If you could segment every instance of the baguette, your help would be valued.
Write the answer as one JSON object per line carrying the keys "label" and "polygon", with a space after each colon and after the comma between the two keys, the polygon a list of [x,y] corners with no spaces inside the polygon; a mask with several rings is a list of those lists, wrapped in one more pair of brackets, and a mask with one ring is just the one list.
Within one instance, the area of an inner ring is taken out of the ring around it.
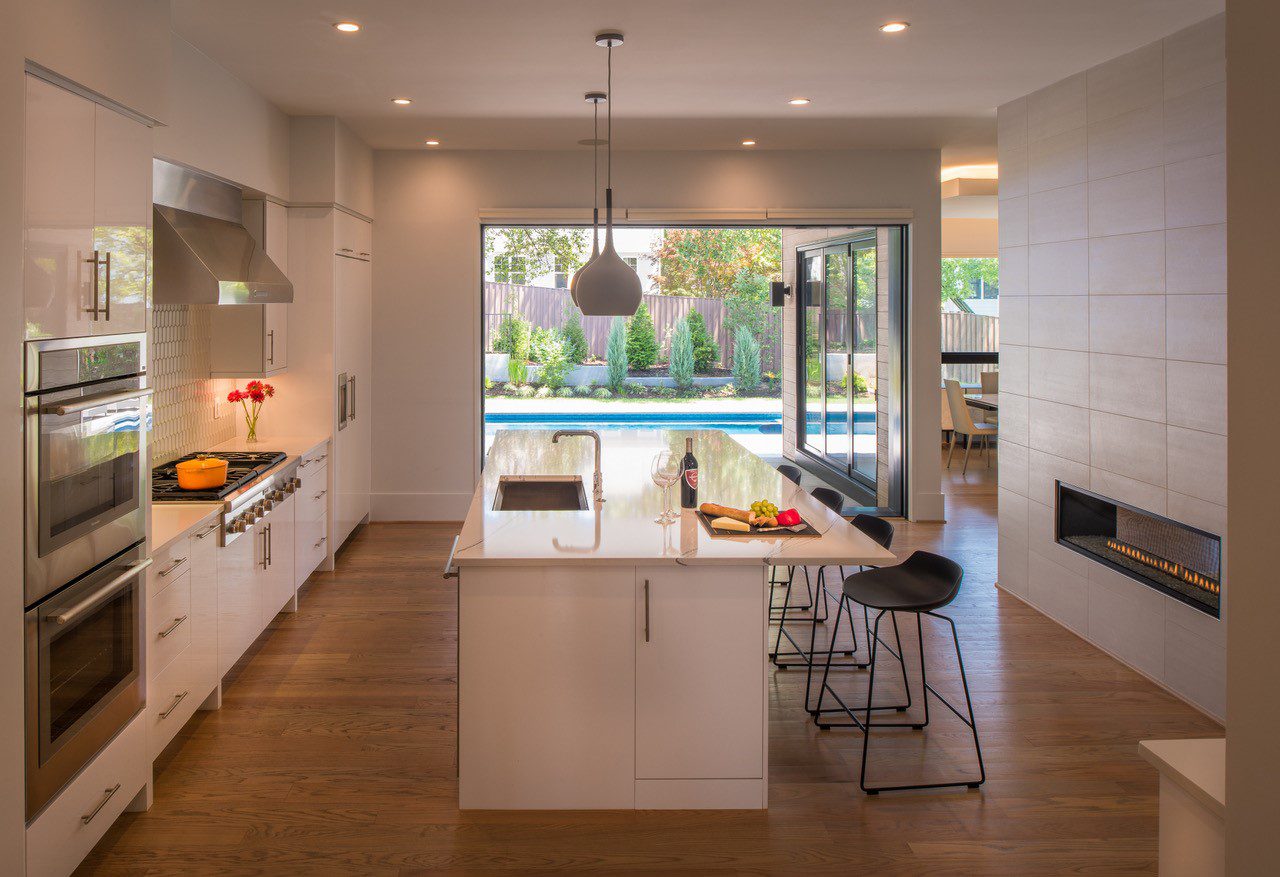
{"label": "baguette", "polygon": [[751,511],[710,503],[702,503],[699,508],[699,511],[713,518],[725,517],[740,521],[744,523],[750,523],[752,515]]}

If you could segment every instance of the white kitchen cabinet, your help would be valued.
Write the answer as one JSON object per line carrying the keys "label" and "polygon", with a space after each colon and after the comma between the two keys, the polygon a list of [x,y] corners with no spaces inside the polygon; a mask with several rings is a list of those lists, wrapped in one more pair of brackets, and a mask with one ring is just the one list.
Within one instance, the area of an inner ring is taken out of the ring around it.
{"label": "white kitchen cabinet", "polygon": [[636,569],[637,635],[635,687],[636,717],[636,779],[730,779],[763,778],[765,741],[761,732],[766,668],[763,660],[766,608],[757,582],[736,567],[702,569],[693,577],[677,566]]}
{"label": "white kitchen cabinet", "polygon": [[220,521],[216,519],[198,529],[187,538],[191,569],[191,643],[189,647],[195,683],[201,693],[201,701],[219,686],[221,678],[218,663],[218,630],[219,620],[217,562]]}
{"label": "white kitchen cabinet", "polygon": [[373,252],[372,223],[343,211],[335,211],[335,254],[365,260],[371,259]]}
{"label": "white kitchen cabinet", "polygon": [[[213,309],[212,320],[211,376],[241,378],[269,377],[285,371],[288,366],[288,321],[290,304],[276,303],[272,304],[227,306]],[[243,222],[270,259],[288,275],[288,220],[286,208],[274,202],[262,200],[246,200],[244,204]]]}
{"label": "white kitchen cabinet", "polygon": [[262,629],[266,627],[283,608],[293,612],[296,606],[293,602],[296,593],[294,577],[295,521],[296,493],[285,497],[259,522],[258,527],[264,531],[265,565],[259,570],[260,592],[262,599]]}
{"label": "white kitchen cabinet", "polygon": [[256,524],[248,527],[228,544],[217,551],[219,662],[219,677],[225,676],[254,641],[262,629],[261,598],[258,591],[259,579],[257,574],[263,553],[263,538]]}
{"label": "white kitchen cabinet", "polygon": [[335,257],[335,279],[337,331],[335,337],[335,359],[339,382],[335,446],[339,464],[335,471],[337,527],[334,537],[339,546],[370,513],[372,439],[371,424],[366,407],[372,356],[372,301],[371,266],[369,262],[339,255]]}
{"label": "white kitchen cabinet", "polygon": [[296,528],[295,537],[295,588],[301,588],[311,573],[325,563],[328,551],[329,466],[329,444],[326,442],[301,455],[298,472],[298,477],[301,483],[294,495]]}
{"label": "white kitchen cabinet", "polygon": [[24,310],[26,338],[65,337],[145,331],[150,287],[151,168],[152,136],[150,127],[29,74],[26,79]]}

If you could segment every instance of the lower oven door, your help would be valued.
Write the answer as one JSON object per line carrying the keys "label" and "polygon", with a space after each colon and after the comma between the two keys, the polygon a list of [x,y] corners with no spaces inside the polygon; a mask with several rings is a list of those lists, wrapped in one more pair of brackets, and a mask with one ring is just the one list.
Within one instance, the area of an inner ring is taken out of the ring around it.
{"label": "lower oven door", "polygon": [[86,387],[41,392],[27,396],[26,431],[27,484],[26,495],[26,605],[30,605],[145,537],[147,492],[149,481],[146,452],[150,388],[142,386],[143,378],[133,377]]}
{"label": "lower oven door", "polygon": [[139,544],[25,613],[26,659],[26,797],[28,818],[34,816],[144,705],[145,570],[152,562],[145,555],[145,544]]}

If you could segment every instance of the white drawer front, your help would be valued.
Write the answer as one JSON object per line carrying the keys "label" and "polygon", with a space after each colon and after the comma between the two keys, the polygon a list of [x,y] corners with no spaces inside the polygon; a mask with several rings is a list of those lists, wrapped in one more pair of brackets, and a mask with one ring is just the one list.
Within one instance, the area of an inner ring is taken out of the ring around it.
{"label": "white drawer front", "polygon": [[328,457],[328,444],[327,442],[303,454],[300,459],[299,466],[299,477],[304,477],[312,471],[326,464]]}
{"label": "white drawer front", "polygon": [[148,594],[153,596],[159,593],[178,577],[186,572],[190,566],[190,554],[188,539],[177,539],[170,546],[153,553],[153,563],[147,570]]}
{"label": "white drawer front", "polygon": [[146,660],[149,680],[153,680],[190,644],[192,635],[191,606],[191,576],[184,565],[182,574],[151,598],[148,605],[147,623],[148,633]]}
{"label": "white drawer front", "polygon": [[203,690],[189,650],[178,655],[148,686],[146,713],[149,760],[154,760],[195,712],[200,704],[208,696],[209,690]]}
{"label": "white drawer front", "polygon": [[327,467],[322,467],[302,478],[302,485],[295,494],[297,498],[297,521],[312,521],[326,514],[328,501]]}
{"label": "white drawer front", "polygon": [[46,808],[26,829],[27,874],[42,877],[59,877],[72,873],[135,796],[147,783],[151,762],[146,752],[146,717],[140,712]]}
{"label": "white drawer front", "polygon": [[324,560],[327,555],[327,517],[322,515],[319,519],[307,521],[299,520],[297,524],[295,543],[295,570],[296,586],[301,587],[308,577]]}

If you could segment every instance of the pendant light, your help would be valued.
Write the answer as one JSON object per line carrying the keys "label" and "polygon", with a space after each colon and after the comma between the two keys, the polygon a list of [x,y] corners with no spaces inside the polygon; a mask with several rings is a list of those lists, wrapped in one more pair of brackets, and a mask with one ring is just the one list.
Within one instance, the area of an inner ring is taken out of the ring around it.
{"label": "pendant light", "polygon": [[599,256],[599,239],[598,222],[599,218],[598,199],[598,147],[601,142],[598,136],[598,106],[608,98],[604,92],[594,91],[585,94],[584,99],[593,105],[593,137],[590,143],[593,149],[593,227],[591,256],[572,276],[569,283],[570,294],[574,304],[578,305],[577,286],[577,281],[583,270]]}
{"label": "pendant light", "polygon": [[577,301],[583,313],[590,316],[633,316],[642,300],[642,285],[636,272],[617,253],[613,243],[611,170],[612,134],[612,49],[623,44],[623,35],[615,32],[604,32],[596,35],[596,44],[608,49],[607,74],[607,92],[608,96],[607,121],[606,222],[604,247],[598,256],[581,270],[576,286]]}

